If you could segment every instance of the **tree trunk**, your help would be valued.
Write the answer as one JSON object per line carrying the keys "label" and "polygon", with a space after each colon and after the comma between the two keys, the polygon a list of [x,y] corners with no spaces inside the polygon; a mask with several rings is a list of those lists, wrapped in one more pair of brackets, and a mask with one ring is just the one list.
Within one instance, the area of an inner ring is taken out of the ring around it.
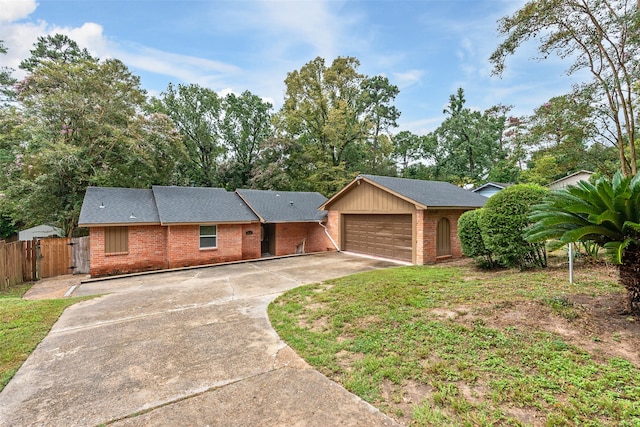
{"label": "tree trunk", "polygon": [[630,244],[624,251],[622,258],[622,263],[619,268],[620,274],[620,282],[625,288],[627,292],[627,309],[629,313],[640,316],[640,246],[635,244]]}

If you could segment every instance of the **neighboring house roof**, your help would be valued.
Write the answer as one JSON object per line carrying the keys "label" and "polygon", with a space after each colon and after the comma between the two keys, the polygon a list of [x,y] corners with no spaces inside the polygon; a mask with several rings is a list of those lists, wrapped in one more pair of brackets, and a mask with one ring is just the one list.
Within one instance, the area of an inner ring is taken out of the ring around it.
{"label": "neighboring house roof", "polygon": [[317,208],[328,199],[318,192],[295,192],[263,190],[253,190],[239,189],[235,191],[249,206],[262,222],[271,223],[296,222],[315,222],[322,221],[327,215],[327,211],[321,211]]}
{"label": "neighboring house roof", "polygon": [[236,193],[219,188],[163,186],[153,186],[152,189],[157,205],[161,223],[166,224],[211,223],[229,222],[234,223],[258,221],[257,217]]}
{"label": "neighboring house roof", "polygon": [[586,170],[581,170],[574,173],[570,174],[555,181],[547,185],[548,188],[555,190],[563,188],[569,185],[573,185],[577,184],[580,180],[588,180],[590,176],[594,174],[594,172]]}
{"label": "neighboring house roof", "polygon": [[371,175],[360,175],[344,188],[321,206],[320,208],[324,209],[335,200],[339,198],[349,189],[358,184],[358,180],[363,180],[373,185],[387,190],[399,197],[423,208],[444,207],[454,207],[477,208],[485,205],[487,198],[446,182],[401,178],[388,177]]}
{"label": "neighboring house roof", "polygon": [[23,241],[29,241],[35,238],[42,238],[52,236],[58,236],[58,237],[63,235],[63,230],[57,227],[50,225],[46,224],[42,224],[37,226],[26,229],[18,232],[18,240]]}
{"label": "neighboring house roof", "polygon": [[152,190],[145,189],[88,187],[84,199],[79,218],[79,226],[101,225],[159,224],[160,221]]}
{"label": "neighboring house roof", "polygon": [[487,182],[479,187],[472,190],[472,192],[479,192],[486,188],[491,187],[501,190],[513,185],[514,184],[505,183],[491,182]]}
{"label": "neighboring house roof", "polygon": [[483,185],[471,191],[475,193],[487,198],[491,197],[499,192],[504,189],[514,184],[511,184],[492,182],[488,182]]}

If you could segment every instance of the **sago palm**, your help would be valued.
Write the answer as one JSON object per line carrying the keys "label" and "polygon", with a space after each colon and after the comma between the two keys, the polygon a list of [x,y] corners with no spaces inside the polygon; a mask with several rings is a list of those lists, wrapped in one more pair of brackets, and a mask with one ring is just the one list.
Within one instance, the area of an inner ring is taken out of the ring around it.
{"label": "sago palm", "polygon": [[620,282],[627,291],[627,310],[631,313],[640,314],[640,174],[626,178],[619,172],[610,180],[601,177],[594,185],[584,181],[565,189],[550,193],[541,204],[534,206],[530,218],[533,224],[526,234],[527,241],[536,242],[552,239],[558,239],[562,242],[567,243],[582,241],[591,241],[606,249],[615,263],[619,264]]}

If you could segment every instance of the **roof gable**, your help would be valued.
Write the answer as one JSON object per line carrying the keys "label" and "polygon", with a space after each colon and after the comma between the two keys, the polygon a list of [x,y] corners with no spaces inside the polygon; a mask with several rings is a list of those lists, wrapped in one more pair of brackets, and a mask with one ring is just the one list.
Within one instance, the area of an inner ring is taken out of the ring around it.
{"label": "roof gable", "polygon": [[472,190],[473,193],[479,192],[487,188],[491,187],[500,190],[504,189],[514,184],[501,183],[495,182],[488,182]]}
{"label": "roof gable", "polygon": [[79,226],[101,225],[152,224],[159,224],[160,220],[152,191],[148,189],[140,189],[105,187],[87,187],[79,219]]}
{"label": "roof gable", "polygon": [[414,204],[419,208],[450,207],[476,208],[484,206],[486,199],[485,197],[463,189],[447,182],[388,177],[369,175],[360,175],[344,188],[325,203],[321,208],[325,209],[342,196],[360,180],[370,183],[392,193],[403,200],[408,201]]}
{"label": "roof gable", "polygon": [[327,200],[324,196],[316,192],[297,192],[262,190],[255,190],[239,189],[235,191],[247,204],[260,219],[261,221],[269,223],[294,222],[317,222],[322,220],[327,216],[327,212],[319,210],[317,208]]}
{"label": "roof gable", "polygon": [[250,222],[259,220],[256,216],[236,193],[219,188],[197,187],[157,186],[153,186],[152,190],[157,206],[159,217],[162,224],[210,223],[231,222]]}

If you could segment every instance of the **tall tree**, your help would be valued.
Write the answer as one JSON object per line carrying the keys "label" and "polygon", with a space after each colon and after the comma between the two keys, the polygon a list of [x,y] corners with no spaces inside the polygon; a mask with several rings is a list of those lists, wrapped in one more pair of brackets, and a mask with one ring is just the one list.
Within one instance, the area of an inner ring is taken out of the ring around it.
{"label": "tall tree", "polygon": [[85,189],[90,185],[145,187],[155,184],[170,184],[175,176],[174,169],[181,156],[178,136],[168,117],[160,115],[146,116],[140,113],[146,98],[139,85],[139,78],[131,74],[123,63],[114,59],[103,61],[91,58],[57,62],[53,60],[40,63],[18,86],[18,100],[22,106],[23,122],[18,129],[25,139],[13,147],[13,161],[2,204],[11,206],[14,219],[23,218],[27,226],[43,222],[57,223],[70,235],[75,229]]}
{"label": "tall tree", "polygon": [[421,146],[421,137],[408,131],[401,131],[393,137],[394,156],[396,161],[400,168],[401,175],[411,164],[420,158]]}
{"label": "tall tree", "polygon": [[272,105],[246,90],[241,95],[229,94],[224,98],[223,103],[224,118],[221,127],[221,133],[227,149],[227,158],[223,166],[225,186],[231,189],[250,187],[250,181],[256,168],[256,164],[267,140],[272,136],[271,111]]}
{"label": "tall tree", "polygon": [[[393,102],[398,93],[398,88],[390,83],[387,78],[382,76],[368,77],[358,72],[359,61],[352,57],[338,57],[328,67],[323,58],[318,57],[298,70],[290,72],[285,80],[286,88],[284,105],[275,117],[278,144],[273,145],[288,150],[280,158],[291,177],[299,177],[291,185],[303,185],[330,194],[338,190],[356,174],[362,172],[385,174],[395,174],[393,139],[389,132],[396,126],[400,114]],[[260,172],[262,178],[268,175]]]}
{"label": "tall tree", "polygon": [[431,165],[430,169],[434,171],[433,179],[448,180],[459,184],[474,183],[484,180],[496,163],[504,158],[504,153],[501,147],[502,136],[506,118],[503,114],[496,114],[496,108],[483,112],[472,110],[465,106],[466,100],[461,87],[456,94],[450,96],[449,104],[444,111],[448,116],[425,142],[425,156]]}
{"label": "tall tree", "polygon": [[76,42],[65,35],[59,34],[43,36],[38,37],[35,47],[30,51],[31,56],[20,63],[20,68],[32,72],[40,66],[47,63],[68,64],[79,61],[94,59],[86,49],[80,48]]}
{"label": "tall tree", "polygon": [[636,137],[636,99],[638,95],[633,89],[640,74],[640,41],[638,37],[640,26],[639,6],[637,0],[531,0],[511,16],[500,19],[498,30],[505,37],[491,56],[495,74],[501,74],[505,68],[505,60],[530,39],[539,39],[538,49],[544,59],[554,52],[562,58],[571,58],[575,60],[569,68],[568,73],[584,69],[588,70],[594,78],[590,84],[595,93],[600,93],[615,129],[615,143],[618,149],[621,170],[625,176],[637,174]]}
{"label": "tall tree", "polygon": [[[5,104],[10,100],[14,98],[15,94],[13,87],[16,81],[11,75],[13,70],[11,68],[4,66],[0,66],[0,107]],[[6,55],[8,51],[4,44],[4,41],[0,40],[0,55]]]}
{"label": "tall tree", "polygon": [[184,146],[188,155],[187,162],[181,166],[182,174],[189,184],[210,187],[221,185],[218,167],[223,161],[226,150],[223,139],[223,99],[212,90],[194,84],[188,85],[177,85],[169,84],[167,90],[161,94],[160,98],[150,101],[150,110],[166,114],[172,119],[181,135]]}
{"label": "tall tree", "polygon": [[371,152],[367,172],[377,174],[386,172],[389,168],[384,166],[385,161],[391,160],[389,151],[382,149],[386,141],[388,147],[392,150],[392,146],[388,133],[391,128],[396,128],[401,112],[392,104],[399,92],[398,87],[390,83],[387,77],[381,76],[375,76],[364,79],[361,85],[362,93],[361,103],[365,114],[371,125],[371,135],[369,139],[369,144]]}

